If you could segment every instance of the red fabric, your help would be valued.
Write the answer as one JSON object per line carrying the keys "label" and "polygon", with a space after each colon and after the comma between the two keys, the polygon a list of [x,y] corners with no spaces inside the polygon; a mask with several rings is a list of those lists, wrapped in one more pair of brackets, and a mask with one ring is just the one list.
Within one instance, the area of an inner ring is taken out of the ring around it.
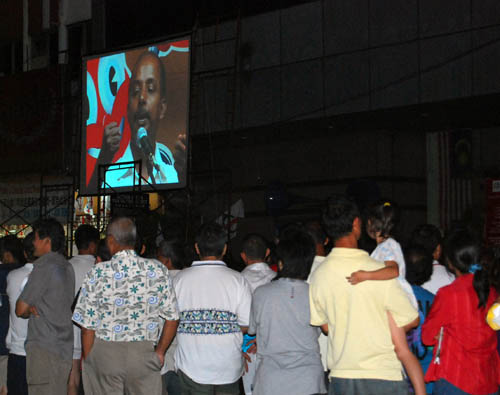
{"label": "red fabric", "polygon": [[[87,134],[86,143],[87,147],[86,164],[86,185],[88,185],[94,170],[97,159],[92,157],[88,153],[89,148],[101,148],[104,130],[104,127],[111,122],[116,122],[119,126],[123,119],[123,125],[122,138],[118,150],[113,156],[112,163],[115,163],[124,153],[130,141],[131,136],[131,132],[127,116],[128,93],[130,80],[127,75],[125,80],[120,87],[116,95],[112,110],[112,114],[107,114],[103,108],[98,93],[98,107],[97,122],[87,126]],[[97,68],[92,63],[92,72],[97,73]],[[90,74],[90,61],[87,69]]]}
{"label": "red fabric", "polygon": [[[486,308],[478,309],[478,298],[473,287],[473,274],[468,274],[459,277],[451,284],[440,289],[437,293],[429,313],[422,327],[422,342],[427,345],[435,345],[433,359],[425,376],[426,381],[435,381],[443,378],[462,390],[471,394],[489,394],[497,391],[500,380],[500,358],[496,351],[497,343],[496,333],[486,323],[486,316],[488,308],[492,305],[497,296],[496,292],[491,288]],[[440,364],[434,364],[435,355],[437,348],[437,337],[442,326],[444,329],[440,359]]]}
{"label": "red fabric", "polygon": [[189,48],[189,40],[180,40],[182,41],[173,42],[157,45],[158,49],[165,52],[171,47],[182,48]]}

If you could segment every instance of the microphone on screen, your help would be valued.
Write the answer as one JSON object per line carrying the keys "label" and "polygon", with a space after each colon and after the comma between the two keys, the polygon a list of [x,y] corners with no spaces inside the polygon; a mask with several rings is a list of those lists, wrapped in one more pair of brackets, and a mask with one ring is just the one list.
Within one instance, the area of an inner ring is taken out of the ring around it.
{"label": "microphone on screen", "polygon": [[138,146],[144,154],[144,155],[148,160],[150,164],[158,170],[160,170],[154,159],[154,151],[153,146],[149,137],[147,131],[144,127],[140,127],[137,132],[136,142]]}

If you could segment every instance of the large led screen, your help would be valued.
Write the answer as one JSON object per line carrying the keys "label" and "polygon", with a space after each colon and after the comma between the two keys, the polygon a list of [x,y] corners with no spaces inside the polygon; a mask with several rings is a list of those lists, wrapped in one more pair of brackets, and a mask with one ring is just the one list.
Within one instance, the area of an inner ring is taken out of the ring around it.
{"label": "large led screen", "polygon": [[185,38],[135,48],[120,52],[85,58],[83,63],[82,150],[80,195],[87,195],[125,191],[129,191],[141,184],[143,191],[182,188],[186,183],[189,82],[189,64],[190,40]]}

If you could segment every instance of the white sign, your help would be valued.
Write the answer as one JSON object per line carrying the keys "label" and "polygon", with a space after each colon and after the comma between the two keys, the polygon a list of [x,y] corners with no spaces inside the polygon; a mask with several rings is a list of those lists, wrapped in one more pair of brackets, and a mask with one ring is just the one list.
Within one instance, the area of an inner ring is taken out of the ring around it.
{"label": "white sign", "polygon": [[[0,224],[11,225],[31,224],[37,220],[40,216],[40,183],[0,183]],[[57,191],[49,191],[47,194],[46,208],[47,216],[54,217],[63,224],[67,222],[69,210],[68,196],[66,190],[59,190]],[[72,198],[70,203],[73,204]]]}

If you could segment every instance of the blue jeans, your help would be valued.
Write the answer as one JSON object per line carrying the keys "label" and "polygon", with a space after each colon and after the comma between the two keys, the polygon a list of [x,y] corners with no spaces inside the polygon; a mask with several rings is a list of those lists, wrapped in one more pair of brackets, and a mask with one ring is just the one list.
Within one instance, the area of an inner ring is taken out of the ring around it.
{"label": "blue jeans", "polygon": [[409,393],[407,383],[403,380],[397,381],[393,381],[374,379],[349,379],[333,377],[330,380],[328,395],[388,395],[386,394],[395,395],[408,395]]}
{"label": "blue jeans", "polygon": [[[446,380],[445,379],[441,379],[437,381],[434,383],[433,395],[471,395],[468,393],[463,391]],[[498,390],[497,392],[488,395],[498,395]]]}

